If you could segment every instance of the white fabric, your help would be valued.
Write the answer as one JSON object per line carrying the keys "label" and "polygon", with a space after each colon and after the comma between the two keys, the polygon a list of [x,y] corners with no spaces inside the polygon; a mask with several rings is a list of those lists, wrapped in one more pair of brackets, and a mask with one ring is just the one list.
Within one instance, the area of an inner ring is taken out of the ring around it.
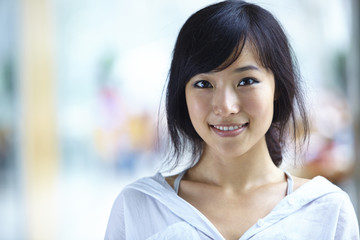
{"label": "white fabric", "polygon": [[[160,173],[155,176],[141,179],[129,185],[120,193],[113,206],[106,232],[105,240],[126,239],[132,240],[155,239],[159,240],[166,239],[176,240],[193,239],[197,240],[210,239],[224,239],[211,222],[200,212],[190,204],[178,196]],[[264,240],[277,239],[275,240],[288,239],[296,240],[305,239],[329,240],[328,239],[359,240],[359,230],[355,212],[347,194],[322,177],[316,177],[283,199],[265,218],[261,219],[244,234],[240,239]]]}

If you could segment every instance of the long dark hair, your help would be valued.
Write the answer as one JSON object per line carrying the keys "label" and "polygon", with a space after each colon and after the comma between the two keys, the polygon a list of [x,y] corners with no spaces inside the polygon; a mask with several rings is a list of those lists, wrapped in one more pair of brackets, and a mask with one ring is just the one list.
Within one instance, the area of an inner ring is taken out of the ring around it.
{"label": "long dark hair", "polygon": [[[193,154],[193,165],[203,150],[203,141],[194,129],[189,116],[185,96],[185,87],[188,81],[197,74],[224,69],[233,63],[239,56],[246,41],[251,43],[259,57],[262,65],[273,72],[275,80],[275,96],[273,122],[265,136],[270,155],[275,165],[279,166],[282,162],[282,154],[287,134],[290,130],[296,143],[300,132],[304,141],[308,133],[308,120],[304,105],[304,101],[300,86],[300,78],[297,68],[296,59],[286,36],[281,26],[271,13],[259,6],[242,1],[234,1],[230,0],[211,5],[200,10],[191,16],[185,23],[181,29],[175,45],[167,84],[166,103],[167,124],[173,151],[169,159],[174,167],[178,164],[180,158],[187,149]],[[296,121],[297,117],[301,119],[300,123]],[[302,131],[298,131],[300,125]]]}

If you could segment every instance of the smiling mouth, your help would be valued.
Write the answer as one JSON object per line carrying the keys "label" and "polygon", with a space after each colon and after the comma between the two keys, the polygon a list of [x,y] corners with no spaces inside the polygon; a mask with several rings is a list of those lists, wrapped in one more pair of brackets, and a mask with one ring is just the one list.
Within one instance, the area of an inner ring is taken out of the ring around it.
{"label": "smiling mouth", "polygon": [[244,123],[246,124],[238,125],[209,125],[212,127],[218,130],[223,131],[233,131],[244,127],[248,125],[248,123]]}

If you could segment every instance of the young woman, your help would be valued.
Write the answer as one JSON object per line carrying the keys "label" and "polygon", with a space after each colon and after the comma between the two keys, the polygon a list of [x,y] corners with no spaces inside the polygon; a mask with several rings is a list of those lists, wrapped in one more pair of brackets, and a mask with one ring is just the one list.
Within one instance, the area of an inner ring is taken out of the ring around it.
{"label": "young woman", "polygon": [[[303,137],[307,136],[308,127],[295,64],[287,38],[277,20],[267,11],[256,5],[240,1],[224,1],[205,8],[197,12],[188,19],[180,31],[174,50],[167,89],[166,102],[168,128],[173,148],[173,159],[177,165],[189,149],[192,153],[193,162],[186,170],[177,175],[165,178],[160,172],[152,177],[141,179],[126,187],[115,201],[107,228],[106,239],[278,239],[359,239],[358,223],[348,195],[322,177],[317,177],[311,180],[297,178],[279,169],[286,137],[291,133],[298,139],[297,133],[302,132]],[[300,116],[300,130],[295,116]]]}

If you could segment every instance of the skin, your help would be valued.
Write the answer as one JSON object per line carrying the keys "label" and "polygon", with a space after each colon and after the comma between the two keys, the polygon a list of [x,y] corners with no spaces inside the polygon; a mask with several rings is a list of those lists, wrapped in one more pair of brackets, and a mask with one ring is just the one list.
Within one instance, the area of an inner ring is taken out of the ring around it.
{"label": "skin", "polygon": [[[270,127],[273,115],[273,106],[275,90],[274,74],[269,70],[262,67],[250,44],[247,43],[238,59],[232,65],[221,71],[214,71],[197,75],[190,79],[186,86],[185,93],[190,119],[195,129],[204,142],[204,150],[198,163],[192,168],[187,171],[180,184],[179,196],[186,200],[206,216],[226,239],[238,239],[253,225],[261,218],[265,217],[286,195],[287,184],[285,174],[273,164],[265,140],[265,134]],[[305,183],[304,179],[295,178],[295,189]],[[167,178],[168,183],[173,186],[173,182],[176,176]]]}

